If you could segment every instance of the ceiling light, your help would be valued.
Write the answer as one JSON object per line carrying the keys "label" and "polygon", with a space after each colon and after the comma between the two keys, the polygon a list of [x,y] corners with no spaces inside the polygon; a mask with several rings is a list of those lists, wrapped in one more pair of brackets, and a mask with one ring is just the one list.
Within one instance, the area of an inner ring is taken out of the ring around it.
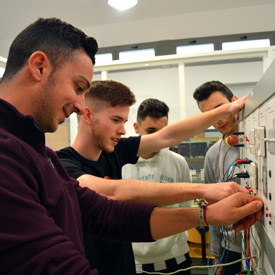
{"label": "ceiling light", "polygon": [[129,9],[136,5],[138,1],[139,0],[108,0],[108,4],[112,7],[119,10],[124,10]]}

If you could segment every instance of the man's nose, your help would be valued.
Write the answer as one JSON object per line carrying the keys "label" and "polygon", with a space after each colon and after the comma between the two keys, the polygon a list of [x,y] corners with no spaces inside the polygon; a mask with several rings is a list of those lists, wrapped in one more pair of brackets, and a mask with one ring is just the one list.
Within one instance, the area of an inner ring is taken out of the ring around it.
{"label": "man's nose", "polygon": [[80,115],[82,115],[84,113],[85,105],[85,95],[83,94],[84,95],[79,95],[78,99],[77,100],[74,104],[74,112],[75,112]]}

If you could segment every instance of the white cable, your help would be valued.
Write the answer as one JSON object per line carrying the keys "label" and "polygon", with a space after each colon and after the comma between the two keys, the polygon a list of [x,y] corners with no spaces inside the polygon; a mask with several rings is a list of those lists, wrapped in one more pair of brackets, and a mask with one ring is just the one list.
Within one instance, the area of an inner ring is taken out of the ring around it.
{"label": "white cable", "polygon": [[251,258],[244,258],[234,261],[227,263],[214,265],[196,266],[189,267],[185,269],[180,269],[176,271],[170,273],[154,272],[150,272],[142,270],[137,270],[137,274],[139,271],[141,275],[143,273],[149,274],[153,274],[168,275],[176,274],[176,273],[193,269],[197,268],[198,269],[202,269],[212,267],[220,267],[227,266],[246,260],[251,259],[255,259],[258,257],[254,256],[249,257]]}
{"label": "white cable", "polygon": [[262,140],[270,142],[275,142],[275,138],[271,139],[267,138],[263,138]]}

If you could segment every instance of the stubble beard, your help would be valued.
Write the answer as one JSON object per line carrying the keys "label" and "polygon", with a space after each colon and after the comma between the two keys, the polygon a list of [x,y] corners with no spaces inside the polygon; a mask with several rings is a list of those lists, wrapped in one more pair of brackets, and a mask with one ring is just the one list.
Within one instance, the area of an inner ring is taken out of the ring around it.
{"label": "stubble beard", "polygon": [[105,141],[104,134],[100,128],[101,128],[100,124],[98,120],[94,120],[92,126],[92,138],[94,142],[98,148],[100,150],[108,153],[112,153],[114,150],[113,146],[110,150],[110,145],[108,150],[108,146],[103,142]]}
{"label": "stubble beard", "polygon": [[43,132],[54,132],[56,131],[58,127],[57,122],[56,122],[52,112],[48,110],[50,104],[54,104],[53,100],[51,100],[52,96],[52,91],[56,84],[56,82],[55,78],[51,75],[48,80],[46,84],[43,86],[43,90],[33,101],[34,106],[37,106],[33,114],[35,118],[38,128]]}

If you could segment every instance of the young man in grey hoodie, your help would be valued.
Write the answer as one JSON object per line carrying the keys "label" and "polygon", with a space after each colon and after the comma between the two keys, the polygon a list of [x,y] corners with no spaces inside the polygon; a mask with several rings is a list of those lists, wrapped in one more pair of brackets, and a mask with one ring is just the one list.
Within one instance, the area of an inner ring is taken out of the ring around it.
{"label": "young man in grey hoodie", "polygon": [[[205,158],[204,170],[205,176],[205,182],[208,183],[227,181],[226,174],[227,170],[234,161],[240,158],[239,153],[239,148],[226,145],[226,138],[238,131],[238,114],[231,114],[219,120],[213,125],[217,130],[223,134],[223,138],[216,142],[207,152]],[[213,235],[211,243],[211,251],[215,258],[215,263],[226,263],[241,259],[242,244],[241,243],[242,238],[241,233],[236,233],[229,227],[213,226]],[[230,102],[237,100],[237,99],[226,85],[218,81],[211,81],[203,84],[196,89],[193,96],[196,100],[201,111],[204,112],[208,111]],[[241,270],[241,262],[218,269],[215,275],[230,275],[239,273]],[[233,180],[238,182],[238,178]]]}

